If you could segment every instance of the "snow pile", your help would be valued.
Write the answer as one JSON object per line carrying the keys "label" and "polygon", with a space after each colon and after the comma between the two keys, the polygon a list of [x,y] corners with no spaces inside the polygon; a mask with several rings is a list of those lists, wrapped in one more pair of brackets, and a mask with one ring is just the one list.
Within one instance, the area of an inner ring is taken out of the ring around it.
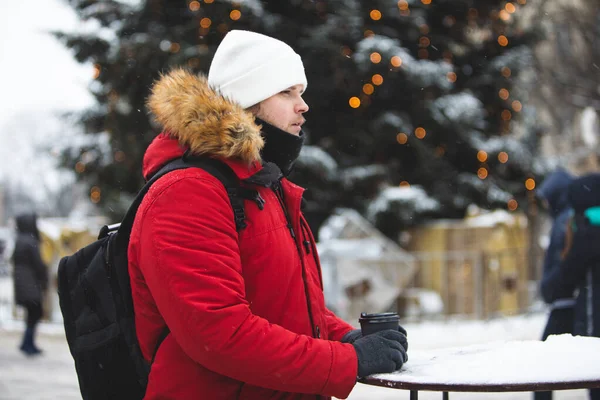
{"label": "snow pile", "polygon": [[502,210],[497,210],[489,212],[482,212],[482,214],[464,219],[467,226],[478,227],[493,227],[499,225],[499,224],[512,226],[516,225],[523,226],[527,225],[527,219],[524,215],[520,214],[509,213],[508,211]]}

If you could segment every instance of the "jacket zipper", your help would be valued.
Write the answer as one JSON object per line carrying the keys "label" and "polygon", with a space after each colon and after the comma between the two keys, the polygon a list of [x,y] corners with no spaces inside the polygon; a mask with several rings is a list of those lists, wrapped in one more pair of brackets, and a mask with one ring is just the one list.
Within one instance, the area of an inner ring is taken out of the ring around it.
{"label": "jacket zipper", "polygon": [[[310,234],[310,230],[306,222],[301,217],[301,225],[303,229],[304,236],[308,239],[304,241],[306,247],[309,247],[312,251],[312,256],[315,262],[316,267],[319,275],[319,279],[321,290],[324,290],[322,273],[322,269],[318,257],[317,252],[316,245]],[[311,252],[310,250],[307,250],[307,254],[310,254]]]}
{"label": "jacket zipper", "polygon": [[296,238],[291,219],[284,201],[284,193],[281,185],[281,181],[278,181],[271,186],[276,196],[284,213],[291,236],[294,242],[301,262],[303,283],[307,305],[307,309],[311,326],[313,337],[320,338],[320,328],[315,326],[313,317],[312,308],[310,302],[310,297],[307,283],[306,268],[303,255],[302,254],[302,250]]}

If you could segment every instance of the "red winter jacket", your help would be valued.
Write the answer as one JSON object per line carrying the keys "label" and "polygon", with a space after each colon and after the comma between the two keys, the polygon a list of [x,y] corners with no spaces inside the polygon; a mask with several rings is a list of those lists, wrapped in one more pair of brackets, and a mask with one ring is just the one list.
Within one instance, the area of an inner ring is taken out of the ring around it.
{"label": "red winter jacket", "polygon": [[[245,201],[247,227],[237,233],[231,205],[223,185],[213,176],[197,167],[172,172],[161,178],[151,187],[136,215],[129,246],[129,266],[138,338],[145,358],[151,360],[158,339],[166,324],[171,332],[159,347],[150,375],[145,399],[211,400],[226,399],[314,399],[332,396],[346,399],[355,384],[357,373],[357,358],[353,345],[338,342],[352,327],[335,316],[324,305],[319,262],[313,237],[300,211],[303,189],[284,179],[281,183],[295,238],[291,234],[284,211],[272,189],[255,187],[266,202],[263,211],[252,201]],[[153,141],[145,154],[143,171],[146,178],[170,160],[179,157],[188,147],[194,154],[207,154],[225,161],[242,180],[260,170],[259,154],[263,141],[251,115],[213,92],[203,78],[179,70],[162,77],[154,86],[148,105],[169,134],[162,134]]]}

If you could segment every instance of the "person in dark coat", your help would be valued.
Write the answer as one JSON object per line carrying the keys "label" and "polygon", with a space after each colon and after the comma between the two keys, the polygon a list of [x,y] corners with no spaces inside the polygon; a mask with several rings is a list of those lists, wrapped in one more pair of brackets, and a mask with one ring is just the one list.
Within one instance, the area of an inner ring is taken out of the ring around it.
{"label": "person in dark coat", "polygon": [[14,251],[11,258],[14,266],[13,275],[15,303],[25,308],[27,313],[26,325],[20,350],[27,355],[41,354],[41,350],[35,345],[35,333],[36,327],[43,314],[43,299],[48,283],[48,270],[40,255],[39,240],[39,232],[37,226],[37,218],[35,214],[23,214],[16,217],[17,236]]}
{"label": "person in dark coat", "polygon": [[[550,306],[550,313],[541,340],[546,340],[549,335],[571,333],[573,325],[573,310],[575,303],[574,294],[566,289],[556,300],[545,295],[552,291],[560,291],[562,283],[549,281],[552,272],[560,268],[563,253],[565,246],[565,237],[567,230],[567,225],[572,211],[569,205],[567,191],[569,184],[573,181],[573,177],[566,171],[559,168],[548,176],[537,191],[537,196],[543,201],[544,207],[552,219],[552,224],[549,243],[545,253],[541,284],[541,292],[543,300]],[[552,398],[552,392],[535,392],[534,396],[535,400],[546,400]],[[560,286],[555,288],[548,288],[549,284]]]}
{"label": "person in dark coat", "polygon": [[[566,292],[577,290],[577,294],[574,312],[573,335],[600,337],[600,173],[594,173],[575,179],[568,187],[568,199],[573,211],[567,234],[567,246],[561,266],[548,277],[548,284],[545,288],[545,296],[553,300],[559,299]],[[590,393],[590,400],[600,400],[600,389],[592,389]]]}

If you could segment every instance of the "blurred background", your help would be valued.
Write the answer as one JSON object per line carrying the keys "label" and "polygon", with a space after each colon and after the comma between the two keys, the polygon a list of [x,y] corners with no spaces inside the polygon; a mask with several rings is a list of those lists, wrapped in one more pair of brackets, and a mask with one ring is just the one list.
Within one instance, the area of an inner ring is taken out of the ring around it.
{"label": "blurred background", "polygon": [[[35,2],[3,2],[0,6],[0,85],[2,92],[0,119],[0,328],[18,326],[22,314],[12,303],[11,265],[8,261],[14,242],[14,217],[22,212],[37,211],[42,238],[42,251],[52,279],[45,309],[47,326],[62,330],[55,283],[58,260],[95,239],[102,224],[118,222],[142,183],[141,156],[158,131],[145,106],[149,88],[159,74],[179,65],[206,74],[215,49],[229,29],[248,29],[276,37],[291,45],[302,56],[309,83],[305,98],[310,107],[304,127],[308,139],[290,179],[307,188],[305,214],[319,242],[328,307],[355,325],[360,312],[395,311],[408,323],[499,320],[511,316],[543,315],[546,311],[538,290],[551,221],[535,192],[546,177],[560,166],[575,176],[600,171],[600,121],[600,8],[597,0],[476,0],[237,0],[46,0]],[[540,318],[529,335],[540,337],[544,321]]]}

